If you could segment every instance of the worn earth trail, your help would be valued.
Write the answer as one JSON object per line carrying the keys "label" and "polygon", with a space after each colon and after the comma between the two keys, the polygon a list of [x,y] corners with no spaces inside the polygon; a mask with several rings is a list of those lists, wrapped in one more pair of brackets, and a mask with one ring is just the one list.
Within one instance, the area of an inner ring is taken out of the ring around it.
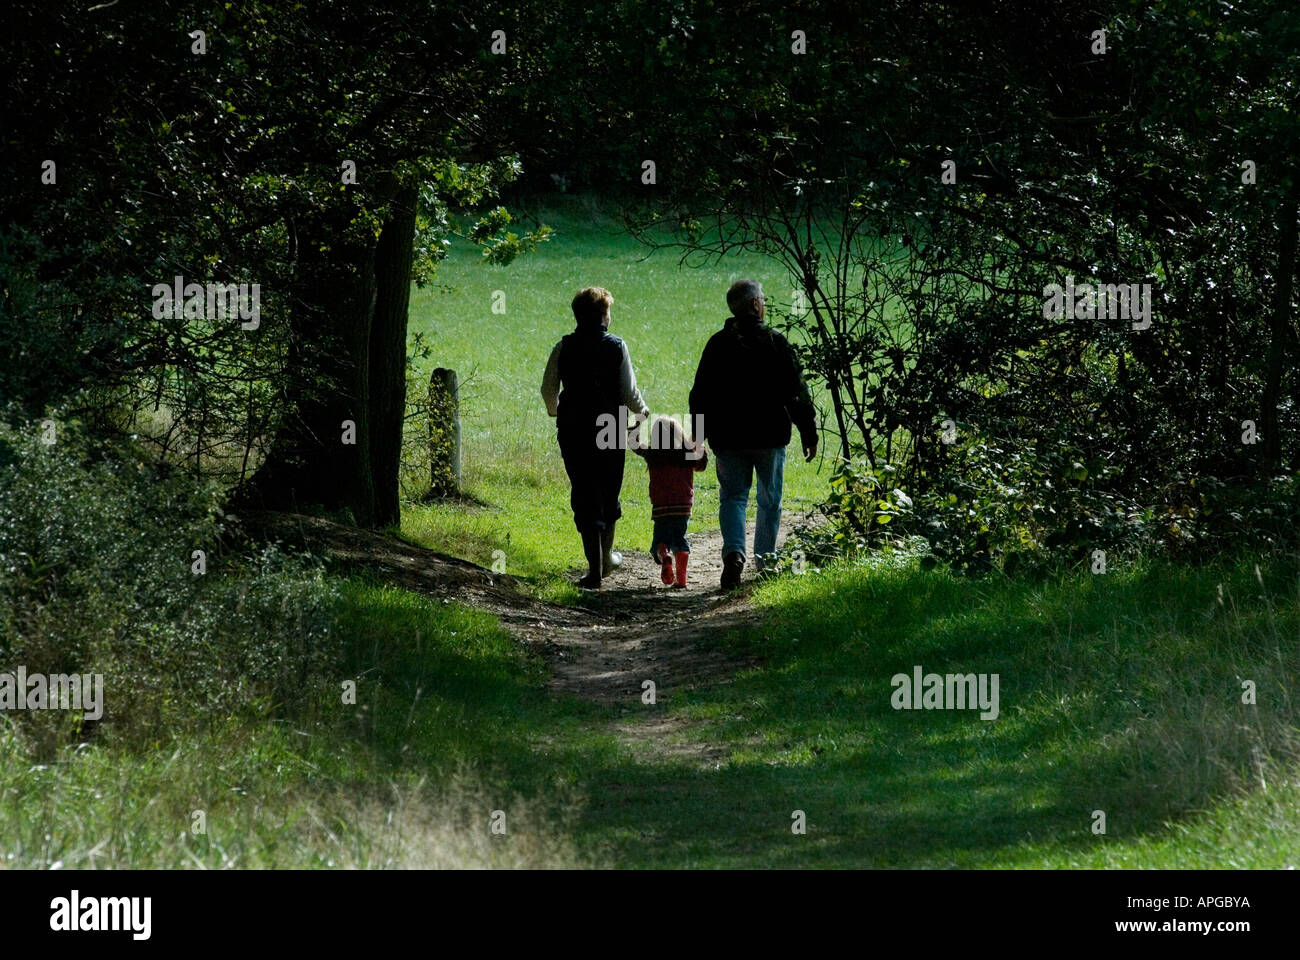
{"label": "worn earth trail", "polygon": [[[585,594],[581,606],[563,606],[536,599],[521,591],[516,579],[384,534],[296,514],[249,511],[238,524],[252,538],[311,550],[345,573],[364,567],[383,579],[412,591],[490,611],[519,641],[542,656],[548,666],[551,692],[608,705],[624,705],[612,729],[620,738],[664,757],[713,764],[726,755],[733,746],[682,739],[687,725],[669,710],[676,693],[696,687],[728,682],[735,672],[753,664],[721,646],[720,640],[729,630],[761,622],[749,600],[747,587],[727,596],[719,591],[721,536],[718,531],[693,534],[688,589],[671,589],[660,584],[659,569],[645,549],[619,543],[624,563],[596,590]],[[658,710],[642,705],[643,681],[654,681]]]}

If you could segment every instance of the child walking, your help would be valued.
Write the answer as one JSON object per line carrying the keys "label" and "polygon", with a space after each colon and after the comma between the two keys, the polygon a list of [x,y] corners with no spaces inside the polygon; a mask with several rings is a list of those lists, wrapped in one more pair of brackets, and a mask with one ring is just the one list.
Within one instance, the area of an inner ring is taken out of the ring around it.
{"label": "child walking", "polygon": [[695,472],[704,470],[707,464],[707,452],[701,441],[698,445],[687,438],[678,423],[666,417],[657,417],[651,425],[649,445],[644,445],[634,440],[630,445],[635,453],[646,460],[649,474],[649,489],[654,527],[651,548],[652,555],[661,568],[662,583],[679,589],[687,587],[687,566],[690,548],[686,535],[693,504],[693,476]]}

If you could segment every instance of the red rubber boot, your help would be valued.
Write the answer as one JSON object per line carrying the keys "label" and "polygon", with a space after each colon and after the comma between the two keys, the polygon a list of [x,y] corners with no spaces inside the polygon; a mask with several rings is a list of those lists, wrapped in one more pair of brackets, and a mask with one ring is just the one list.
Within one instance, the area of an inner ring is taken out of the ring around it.
{"label": "red rubber boot", "polygon": [[674,585],[675,588],[687,588],[687,565],[689,556],[688,552],[682,551],[675,554],[676,570],[676,577]]}
{"label": "red rubber boot", "polygon": [[667,586],[673,584],[673,555],[664,544],[658,544],[656,550],[656,554],[661,566],[661,580],[663,584]]}

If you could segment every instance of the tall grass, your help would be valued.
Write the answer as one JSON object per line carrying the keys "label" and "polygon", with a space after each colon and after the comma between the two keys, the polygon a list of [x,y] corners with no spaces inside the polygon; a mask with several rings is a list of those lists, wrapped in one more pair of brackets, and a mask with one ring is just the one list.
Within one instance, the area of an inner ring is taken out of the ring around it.
{"label": "tall grass", "polygon": [[[28,426],[0,424],[0,672],[101,674],[103,717],[86,719],[83,711],[16,709],[0,713],[0,865],[16,867],[555,866],[579,863],[566,836],[574,796],[537,764],[529,750],[531,731],[549,718],[540,665],[523,654],[491,616],[374,584],[326,577],[319,559],[240,544],[224,527],[209,488],[181,475],[157,475],[127,445],[89,442],[73,423],[61,423],[58,443],[47,447]],[[494,809],[506,815],[504,835],[488,830]]]}
{"label": "tall grass", "polygon": [[[572,840],[583,797],[530,749],[533,735],[562,729],[566,722],[544,697],[536,663],[527,659],[489,616],[373,584],[351,581],[340,585],[346,602],[336,611],[338,628],[349,642],[336,676],[356,682],[355,703],[345,702],[341,682],[292,713],[231,716],[222,722],[183,702],[167,712],[168,722],[145,731],[140,723],[105,723],[91,736],[71,737],[45,758],[28,725],[0,714],[0,865],[18,868],[58,868],[575,867],[600,862],[594,845],[579,853]],[[504,832],[493,832],[493,812],[499,811]],[[227,635],[226,649],[236,649],[242,637]],[[167,695],[156,689],[140,697]]]}
{"label": "tall grass", "polygon": [[[52,764],[33,764],[17,725],[0,718],[0,868],[26,869],[445,868],[574,868],[593,864],[576,850],[570,838],[577,807],[510,794],[481,783],[468,769],[435,779],[396,774],[380,789],[353,782],[341,768],[328,776],[295,739],[310,734],[263,725],[232,725],[199,735],[179,730],[153,750],[123,750],[101,745],[66,747]],[[504,832],[492,832],[493,813],[499,809]]]}

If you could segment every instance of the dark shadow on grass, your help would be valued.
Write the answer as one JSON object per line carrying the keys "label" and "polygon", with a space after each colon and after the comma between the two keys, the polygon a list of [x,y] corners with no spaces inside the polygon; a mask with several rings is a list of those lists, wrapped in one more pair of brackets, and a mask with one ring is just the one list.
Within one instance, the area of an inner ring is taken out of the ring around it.
{"label": "dark shadow on grass", "polygon": [[[628,860],[667,866],[693,862],[755,866],[969,866],[996,863],[1001,852],[1029,841],[1082,852],[1097,844],[1163,834],[1167,821],[1214,804],[1228,793],[1258,740],[1229,735],[1239,710],[1227,695],[1209,734],[1185,708],[1236,686],[1228,658],[1186,664],[1175,643],[1153,641],[1168,617],[1196,625],[1187,590],[1211,596],[1215,574],[1160,570],[1125,579],[1079,585],[1004,585],[973,601],[969,587],[940,575],[909,574],[777,606],[767,626],[717,641],[763,659],[763,669],[741,674],[723,688],[697,690],[666,706],[702,717],[685,735],[697,740],[755,744],[752,756],[708,770],[689,762],[622,763],[590,769],[583,781],[593,798],[589,822],[601,834],[614,836]],[[972,711],[892,709],[890,677],[920,663],[926,672],[1000,673],[1000,718],[984,722]],[[1287,719],[1258,731],[1266,750],[1285,751]],[[794,810],[804,810],[810,826],[805,838],[790,834]],[[1107,835],[1092,834],[1094,810],[1106,812]],[[1238,571],[1231,588],[1250,589]]]}

